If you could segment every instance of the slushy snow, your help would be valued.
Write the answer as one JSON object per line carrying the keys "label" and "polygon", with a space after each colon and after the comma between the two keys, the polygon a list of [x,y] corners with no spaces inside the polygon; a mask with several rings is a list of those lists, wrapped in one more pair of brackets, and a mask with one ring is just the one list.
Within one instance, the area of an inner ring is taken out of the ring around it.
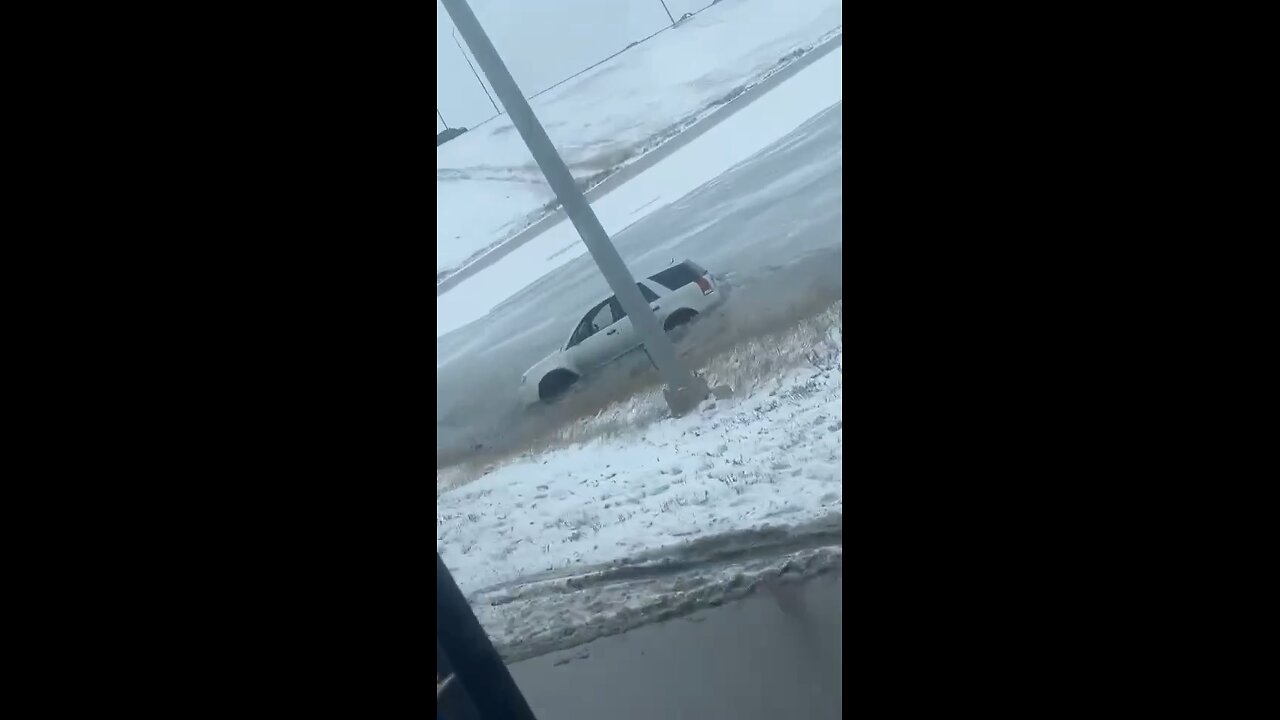
{"label": "slushy snow", "polygon": [[476,481],[442,492],[437,499],[437,549],[496,646],[508,661],[534,656],[743,596],[757,587],[839,568],[842,561],[842,345],[838,308],[825,314],[833,323],[803,354],[810,362],[746,385],[741,397],[706,401],[695,413],[680,419],[657,421],[614,435],[524,457],[493,469]]}
{"label": "slushy snow", "polygon": [[[795,368],[746,397],[706,402],[697,412],[640,429],[519,460],[497,468],[479,480],[439,495],[437,548],[464,593],[519,581],[528,576],[606,564],[645,550],[677,545],[700,537],[772,524],[798,524],[842,508],[842,355],[839,351],[819,364]],[[839,344],[839,328],[832,339]]]}

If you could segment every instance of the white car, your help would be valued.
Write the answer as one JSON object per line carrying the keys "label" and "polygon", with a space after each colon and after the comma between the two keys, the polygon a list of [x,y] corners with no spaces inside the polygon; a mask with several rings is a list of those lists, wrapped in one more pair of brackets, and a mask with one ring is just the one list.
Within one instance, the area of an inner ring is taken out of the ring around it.
{"label": "white car", "polygon": [[[522,376],[518,392],[526,405],[552,401],[561,396],[583,376],[633,350],[642,344],[616,297],[612,296],[593,306],[580,320],[562,348],[537,363]],[[638,287],[664,328],[669,331],[687,323],[724,301],[715,280],[707,271],[692,261],[686,260],[636,283]]]}

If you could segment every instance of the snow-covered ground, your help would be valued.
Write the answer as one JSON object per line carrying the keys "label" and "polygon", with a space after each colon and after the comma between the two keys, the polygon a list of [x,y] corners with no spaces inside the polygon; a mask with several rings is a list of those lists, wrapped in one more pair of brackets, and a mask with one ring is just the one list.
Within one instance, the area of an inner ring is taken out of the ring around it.
{"label": "snow-covered ground", "polygon": [[[658,414],[631,402],[626,424],[607,423],[615,433],[521,458],[490,470],[478,480],[442,491],[437,500],[437,549],[495,640],[512,647],[544,632],[598,623],[602,615],[643,607],[665,612],[689,598],[680,595],[696,588],[707,593],[725,592],[724,582],[742,584],[742,568],[728,570],[715,558],[728,550],[754,562],[756,574],[790,563],[832,562],[831,533],[838,535],[842,506],[842,315],[839,303],[790,337],[792,365],[782,372],[752,380],[752,371],[733,373],[748,361],[732,355],[707,377],[712,384],[734,378],[736,396],[708,402],[686,417],[656,421]],[[663,572],[674,559],[684,576]],[[638,586],[630,583],[641,576],[658,581]],[[761,555],[757,550],[772,545],[776,551]]]}
{"label": "snow-covered ground", "polygon": [[[748,86],[758,82],[842,30],[842,4],[836,0],[725,0],[695,17],[531,101],[535,111],[577,179],[598,181],[717,109]],[[512,236],[550,211],[554,198],[510,120],[504,115],[471,131],[437,149],[437,204],[449,210],[437,213],[437,274],[448,273],[480,252]],[[779,136],[759,137],[748,134],[739,138],[756,150]],[[839,98],[839,80],[834,81],[835,99],[828,97],[819,109]]]}
{"label": "snow-covered ground", "polygon": [[[633,42],[641,41],[669,28],[671,22],[666,9],[677,19],[687,12],[700,12],[713,3],[709,0],[608,0],[544,0],[517,2],[510,0],[469,0],[469,5],[525,95],[535,95],[613,57]],[[478,81],[471,68],[475,66],[474,54],[459,47],[454,24],[440,2],[436,1],[436,102],[444,117],[455,126],[475,127],[497,114],[493,104],[503,105],[496,97],[491,101],[492,87],[483,76]]]}
{"label": "snow-covered ground", "polygon": [[[606,231],[612,235],[725,173],[842,99],[842,48],[837,48],[742,110],[591,204]],[[587,253],[573,224],[564,221],[438,297],[437,302],[437,338],[486,315],[494,307],[553,270]],[[454,210],[443,205],[437,217],[443,218]],[[686,230],[692,235],[704,228],[691,227]]]}

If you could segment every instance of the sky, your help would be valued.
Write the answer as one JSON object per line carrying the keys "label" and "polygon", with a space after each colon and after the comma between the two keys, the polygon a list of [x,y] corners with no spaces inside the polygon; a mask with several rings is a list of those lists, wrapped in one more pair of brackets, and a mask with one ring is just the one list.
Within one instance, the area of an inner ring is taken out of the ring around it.
{"label": "sky", "polygon": [[[661,0],[470,0],[470,5],[526,97],[540,91],[670,24]],[[490,102],[457,43],[466,44],[453,36],[454,25],[438,0],[436,48],[437,132],[444,129],[440,117],[450,126],[472,127],[495,114],[496,95]],[[708,6],[711,0],[664,0],[673,17]],[[477,64],[475,72],[483,76]]]}

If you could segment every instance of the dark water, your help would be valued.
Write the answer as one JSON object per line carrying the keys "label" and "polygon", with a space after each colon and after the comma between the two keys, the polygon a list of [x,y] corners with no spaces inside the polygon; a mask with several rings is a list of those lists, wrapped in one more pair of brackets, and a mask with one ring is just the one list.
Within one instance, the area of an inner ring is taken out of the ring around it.
{"label": "dark water", "polygon": [[842,707],[842,574],[827,574],[800,584],[758,593],[744,599],[682,618],[599,639],[583,646],[511,664],[508,668],[539,720],[722,720],[839,719]]}

